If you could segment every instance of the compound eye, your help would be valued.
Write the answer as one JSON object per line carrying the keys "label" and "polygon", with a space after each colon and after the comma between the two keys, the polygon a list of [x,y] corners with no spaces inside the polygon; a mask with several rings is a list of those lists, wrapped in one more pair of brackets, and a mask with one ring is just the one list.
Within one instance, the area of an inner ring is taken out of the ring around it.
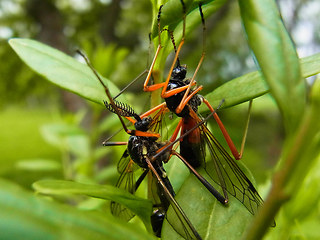
{"label": "compound eye", "polygon": [[172,74],[173,77],[177,77],[179,75],[180,71],[181,70],[177,67],[173,69]]}
{"label": "compound eye", "polygon": [[143,131],[145,132],[149,130],[149,126],[152,121],[152,118],[150,117],[146,117],[144,118],[140,121],[137,121],[135,124],[135,126],[136,130]]}
{"label": "compound eye", "polygon": [[145,123],[148,127],[150,125],[152,121],[153,121],[151,117],[146,117],[142,120],[146,122]]}
{"label": "compound eye", "polygon": [[173,69],[172,74],[172,78],[177,80],[181,80],[185,79],[187,71],[186,66],[184,65],[180,65],[182,66],[178,66]]}

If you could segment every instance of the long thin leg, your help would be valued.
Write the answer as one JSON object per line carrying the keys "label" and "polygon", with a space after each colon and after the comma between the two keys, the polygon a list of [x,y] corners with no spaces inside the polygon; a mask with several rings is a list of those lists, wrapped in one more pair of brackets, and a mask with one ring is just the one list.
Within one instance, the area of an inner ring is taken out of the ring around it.
{"label": "long thin leg", "polygon": [[115,100],[117,98],[132,85],[137,81],[145,74],[149,71],[147,69],[145,70],[141,73],[133,80],[126,86],[114,97],[112,98]]}
{"label": "long thin leg", "polygon": [[163,6],[164,5],[161,5],[158,12],[158,16],[157,20],[158,22],[158,39],[159,41],[155,56],[154,57],[144,84],[143,90],[146,91],[154,91],[164,86],[164,83],[160,83],[148,86],[149,81],[150,81],[154,66],[157,58],[162,48],[161,41],[161,35],[160,22],[161,10]]}
{"label": "long thin leg", "polygon": [[[187,90],[184,95],[183,100],[179,105],[177,109],[177,113],[180,113],[189,100],[188,95],[192,86],[196,85],[195,81],[196,73],[197,73],[204,58],[205,51],[203,51],[202,55],[195,73],[189,85],[181,87],[171,90],[167,91],[167,87],[176,63],[180,66],[179,58],[179,54],[184,43],[185,39],[186,12],[185,6],[183,0],[181,2],[183,9],[183,31],[182,38],[179,44],[178,48],[176,48],[172,32],[170,30],[169,32],[174,48],[175,52],[175,56],[170,68],[168,75],[165,82],[152,85],[148,86],[149,81],[150,81],[154,65],[157,58],[162,47],[161,44],[161,38],[160,33],[161,35],[160,24],[161,6],[159,10],[158,17],[158,22],[159,44],[154,58],[152,63],[147,77],[144,84],[144,91],[154,91],[162,87],[163,87],[161,94],[161,98],[167,98],[172,96],[183,91]],[[199,4],[200,13],[203,25],[203,29],[205,30],[204,18],[202,13],[201,4]]]}
{"label": "long thin leg", "polygon": [[[185,17],[186,11],[185,6],[183,1],[181,0],[181,2],[183,9],[183,31],[182,38],[180,42],[177,50],[175,50],[176,53],[166,80],[165,82],[156,84],[149,86],[148,85],[148,84],[150,80],[154,65],[157,58],[162,47],[161,44],[161,36],[160,21],[161,11],[162,5],[160,8],[158,14],[158,26],[159,44],[154,58],[152,63],[147,77],[144,84],[144,91],[154,91],[162,87],[163,87],[162,92],[161,94],[162,98],[166,98],[170,96],[171,95],[167,96],[166,90],[173,70],[176,63],[177,63],[179,54],[181,50],[182,45],[184,44],[185,30],[185,21],[186,15]],[[181,88],[180,92],[184,90],[186,88]],[[175,49],[175,46],[174,41],[172,41],[174,46]],[[172,34],[170,33],[172,40]]]}
{"label": "long thin leg", "polygon": [[149,81],[150,81],[153,70],[155,63],[156,60],[162,47],[161,45],[158,45],[155,56],[150,67],[147,77],[144,83],[144,87],[143,90],[146,91],[154,91],[164,86],[164,83],[160,83],[148,86]]}
{"label": "long thin leg", "polygon": [[243,137],[240,150],[240,158],[242,158],[243,153],[246,140],[250,121],[250,114],[252,106],[253,100],[251,100],[250,99],[249,104],[247,115],[245,128],[244,130]]}
{"label": "long thin leg", "polygon": [[[183,120],[184,119],[181,119],[178,124],[176,128],[175,129],[175,130],[170,139],[166,145],[159,149],[158,149],[156,153],[159,154],[162,152],[167,151],[170,149],[171,150],[173,146],[173,142],[176,142],[177,137],[180,130],[182,126]],[[170,159],[169,157],[168,161]],[[169,146],[171,147],[168,147]]]}
{"label": "long thin leg", "polygon": [[206,42],[205,32],[206,30],[204,17],[202,9],[202,5],[203,4],[199,3],[199,10],[202,22],[203,30],[203,48],[201,56],[199,62],[188,87],[179,105],[176,109],[175,111],[179,114],[184,108],[190,99],[188,96],[192,86],[195,81],[196,75],[198,72],[201,66],[205,56],[205,40]]}
{"label": "long thin leg", "polygon": [[159,134],[155,133],[150,133],[137,130],[132,130],[128,129],[122,118],[120,112],[119,114],[119,110],[114,101],[109,90],[105,84],[102,80],[97,72],[93,67],[89,60],[82,52],[78,51],[77,51],[85,60],[87,64],[104,88],[106,94],[109,99],[111,105],[118,117],[122,125],[124,130],[130,135],[139,136],[151,137],[155,137],[159,138],[160,136]]}
{"label": "long thin leg", "polygon": [[180,87],[179,87],[166,91],[165,95],[166,97],[164,98],[167,98],[179,93],[185,90],[190,86],[196,85],[196,82],[193,82],[192,85],[188,85],[190,84]]}
{"label": "long thin leg", "polygon": [[[171,97],[166,94],[168,85],[173,69],[175,65],[178,60],[179,54],[181,50],[183,43],[184,45],[184,41],[186,30],[186,7],[183,1],[184,0],[180,0],[182,7],[183,15],[182,24],[183,22],[182,31],[182,37],[175,55],[172,63],[166,80],[164,84],[164,87],[162,88],[161,97],[164,98]],[[182,89],[181,91],[183,91]]]}
{"label": "long thin leg", "polygon": [[103,146],[119,146],[126,145],[129,143],[127,142],[103,142]]}
{"label": "long thin leg", "polygon": [[189,236],[193,239],[197,239],[200,240],[202,239],[182,209],[178,203],[171,194],[170,192],[154,167],[150,160],[146,156],[146,161],[148,165],[148,167],[152,172],[156,179],[157,179],[158,183],[162,188],[165,196],[172,206],[177,215],[177,216],[183,224],[187,224],[183,227],[187,227],[188,233],[193,235]]}
{"label": "long thin leg", "polygon": [[184,43],[184,35],[179,45],[176,53],[172,64],[169,71],[167,78],[164,84],[164,86],[162,90],[161,96],[162,98],[166,98],[169,97],[166,92],[169,81],[171,77],[172,72],[177,61],[179,54],[181,50],[181,48]]}
{"label": "long thin leg", "polygon": [[156,111],[160,109],[165,109],[166,107],[166,103],[161,103],[163,104],[160,104],[144,113],[140,115],[140,118],[143,118],[150,115]]}
{"label": "long thin leg", "polygon": [[[176,111],[175,109],[176,113],[180,113],[185,106],[190,100],[190,99],[200,91],[204,88],[202,86],[198,86],[192,93],[187,96],[187,98],[181,100],[180,104],[179,105],[176,109]],[[184,107],[182,109],[178,111],[179,106],[180,106]],[[171,91],[180,89],[178,88],[177,89],[169,90]],[[186,85],[188,86],[184,86],[187,87],[191,85]],[[180,92],[179,90],[178,92]]]}
{"label": "long thin leg", "polygon": [[188,168],[198,179],[207,189],[220,203],[224,204],[224,205],[228,203],[228,199],[222,196],[210,183],[195,170],[180,154],[176,152],[174,152],[173,155],[175,155],[180,158],[180,159]]}
{"label": "long thin leg", "polygon": [[[162,148],[161,147],[161,151],[157,151],[157,152],[152,158],[152,160],[155,159],[169,149],[171,149],[174,144],[178,141],[179,141],[189,134],[197,128],[203,124],[211,118],[216,112],[214,109],[213,112],[206,117],[197,124],[190,129],[182,135],[178,136],[180,137],[174,140],[175,141],[169,140],[173,142],[171,142]],[[217,109],[219,109],[223,103],[224,101],[224,99],[222,99],[222,100],[218,106],[217,105]],[[196,117],[197,117],[196,113],[190,108],[189,107],[190,113],[192,113],[196,115]],[[180,120],[179,124],[182,124],[182,120]],[[176,130],[177,132],[177,127]]]}
{"label": "long thin leg", "polygon": [[[245,143],[248,129],[250,117],[250,113],[252,104],[252,99],[249,103],[248,113],[246,123],[245,129],[241,145],[240,153],[238,151],[230,136],[224,126],[218,115],[215,112],[214,115],[213,115],[225,139],[230,149],[232,154],[236,160],[240,160],[242,157]],[[202,98],[203,101],[207,106],[211,112],[214,112],[215,111],[208,101],[204,98]]]}

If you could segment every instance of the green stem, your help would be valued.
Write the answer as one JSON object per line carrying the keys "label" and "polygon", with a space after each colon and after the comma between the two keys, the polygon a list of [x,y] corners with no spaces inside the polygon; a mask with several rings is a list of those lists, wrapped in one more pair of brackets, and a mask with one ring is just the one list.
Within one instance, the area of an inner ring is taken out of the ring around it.
{"label": "green stem", "polygon": [[287,139],[282,156],[282,162],[278,171],[274,176],[271,189],[267,199],[261,210],[255,219],[249,230],[245,239],[250,240],[254,240],[261,239],[268,230],[271,223],[282,205],[287,201],[296,193],[317,156],[319,152],[318,148],[319,144],[319,138],[316,138],[320,132],[320,110],[320,80],[318,80],[312,90],[311,99],[310,103],[307,107],[299,128],[293,139]]}

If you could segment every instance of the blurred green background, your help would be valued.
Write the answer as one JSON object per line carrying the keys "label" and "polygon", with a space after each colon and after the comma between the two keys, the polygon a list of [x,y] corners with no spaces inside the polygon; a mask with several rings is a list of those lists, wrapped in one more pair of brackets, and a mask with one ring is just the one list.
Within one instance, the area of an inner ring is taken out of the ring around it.
{"label": "blurred green background", "polygon": [[[96,69],[105,77],[112,80],[119,88],[124,87],[140,73],[146,69],[153,56],[148,37],[152,22],[151,5],[150,1],[104,0],[0,0],[0,81],[0,176],[16,183],[30,190],[33,182],[42,179],[52,178],[113,184],[117,177],[116,164],[124,148],[120,147],[115,150],[101,147],[102,141],[120,127],[115,116],[110,115],[99,105],[88,102],[73,94],[60,89],[34,73],[20,60],[7,43],[8,38],[19,37],[35,39],[74,56],[76,49],[80,49],[86,53]],[[237,1],[229,1],[215,14],[206,20],[207,32],[206,58],[197,77],[198,83],[204,86],[203,95],[227,81],[257,69],[251,52],[246,42],[240,19]],[[266,181],[272,173],[281,151],[284,131],[281,122],[281,117],[272,98],[267,95],[254,101],[246,146],[243,161],[251,171],[259,186],[268,185]],[[278,2],[286,27],[295,42],[300,58],[319,52],[320,46],[320,24],[319,20],[320,4],[318,0],[279,0]],[[240,145],[243,133],[247,105],[243,104],[220,112],[220,116],[236,145]],[[181,54],[181,62],[188,65],[188,70],[191,74],[197,65],[202,49],[202,31],[201,27],[188,36]],[[129,89],[127,95],[129,102],[138,113],[148,109],[145,98],[149,98],[149,93],[141,93],[143,78]],[[114,139],[127,139],[126,135],[120,134]],[[312,82],[312,78],[307,81]]]}

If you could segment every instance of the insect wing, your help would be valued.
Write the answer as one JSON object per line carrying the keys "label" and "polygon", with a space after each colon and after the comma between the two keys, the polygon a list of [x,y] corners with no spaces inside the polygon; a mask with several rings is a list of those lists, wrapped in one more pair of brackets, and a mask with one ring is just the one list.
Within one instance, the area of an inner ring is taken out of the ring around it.
{"label": "insect wing", "polygon": [[198,239],[202,239],[199,234],[194,227],[180,206],[173,197],[170,200],[170,205],[173,210],[167,214],[166,218],[168,222],[175,231],[181,236],[186,239],[191,240]]}
{"label": "insect wing", "polygon": [[[124,189],[130,193],[134,194],[136,189],[135,184],[135,175],[134,173],[136,169],[135,168],[134,164],[129,155],[128,150],[126,150],[122,156],[119,162],[117,167],[118,171],[120,174],[120,176],[116,184],[116,187],[123,189]],[[134,218],[134,213],[125,207],[123,205],[113,201],[111,203],[111,213],[116,216],[126,221],[129,221],[133,216]]]}
{"label": "insect wing", "polygon": [[152,121],[149,127],[149,131],[152,132],[159,133],[162,139],[168,139],[168,130],[165,121],[165,114],[168,110],[168,109],[164,107],[165,108],[161,108],[152,119]]}
{"label": "insect wing", "polygon": [[175,213],[169,216],[166,213],[166,217],[168,221],[168,222],[175,230],[179,234],[186,239],[191,240],[197,240],[202,239],[182,209],[178,203],[174,198],[164,182],[158,173],[149,160],[147,160],[149,168],[156,179],[157,179],[160,190],[170,204],[174,212]]}
{"label": "insect wing", "polygon": [[205,165],[205,169],[210,178],[220,185],[222,189],[224,195],[227,196],[226,191],[235,197],[248,209],[251,214],[255,214],[260,206],[264,202],[251,182],[240,168],[233,158],[230,156],[205,125],[201,125],[200,127],[202,131],[202,137],[204,140],[211,157],[212,161],[208,161]]}

